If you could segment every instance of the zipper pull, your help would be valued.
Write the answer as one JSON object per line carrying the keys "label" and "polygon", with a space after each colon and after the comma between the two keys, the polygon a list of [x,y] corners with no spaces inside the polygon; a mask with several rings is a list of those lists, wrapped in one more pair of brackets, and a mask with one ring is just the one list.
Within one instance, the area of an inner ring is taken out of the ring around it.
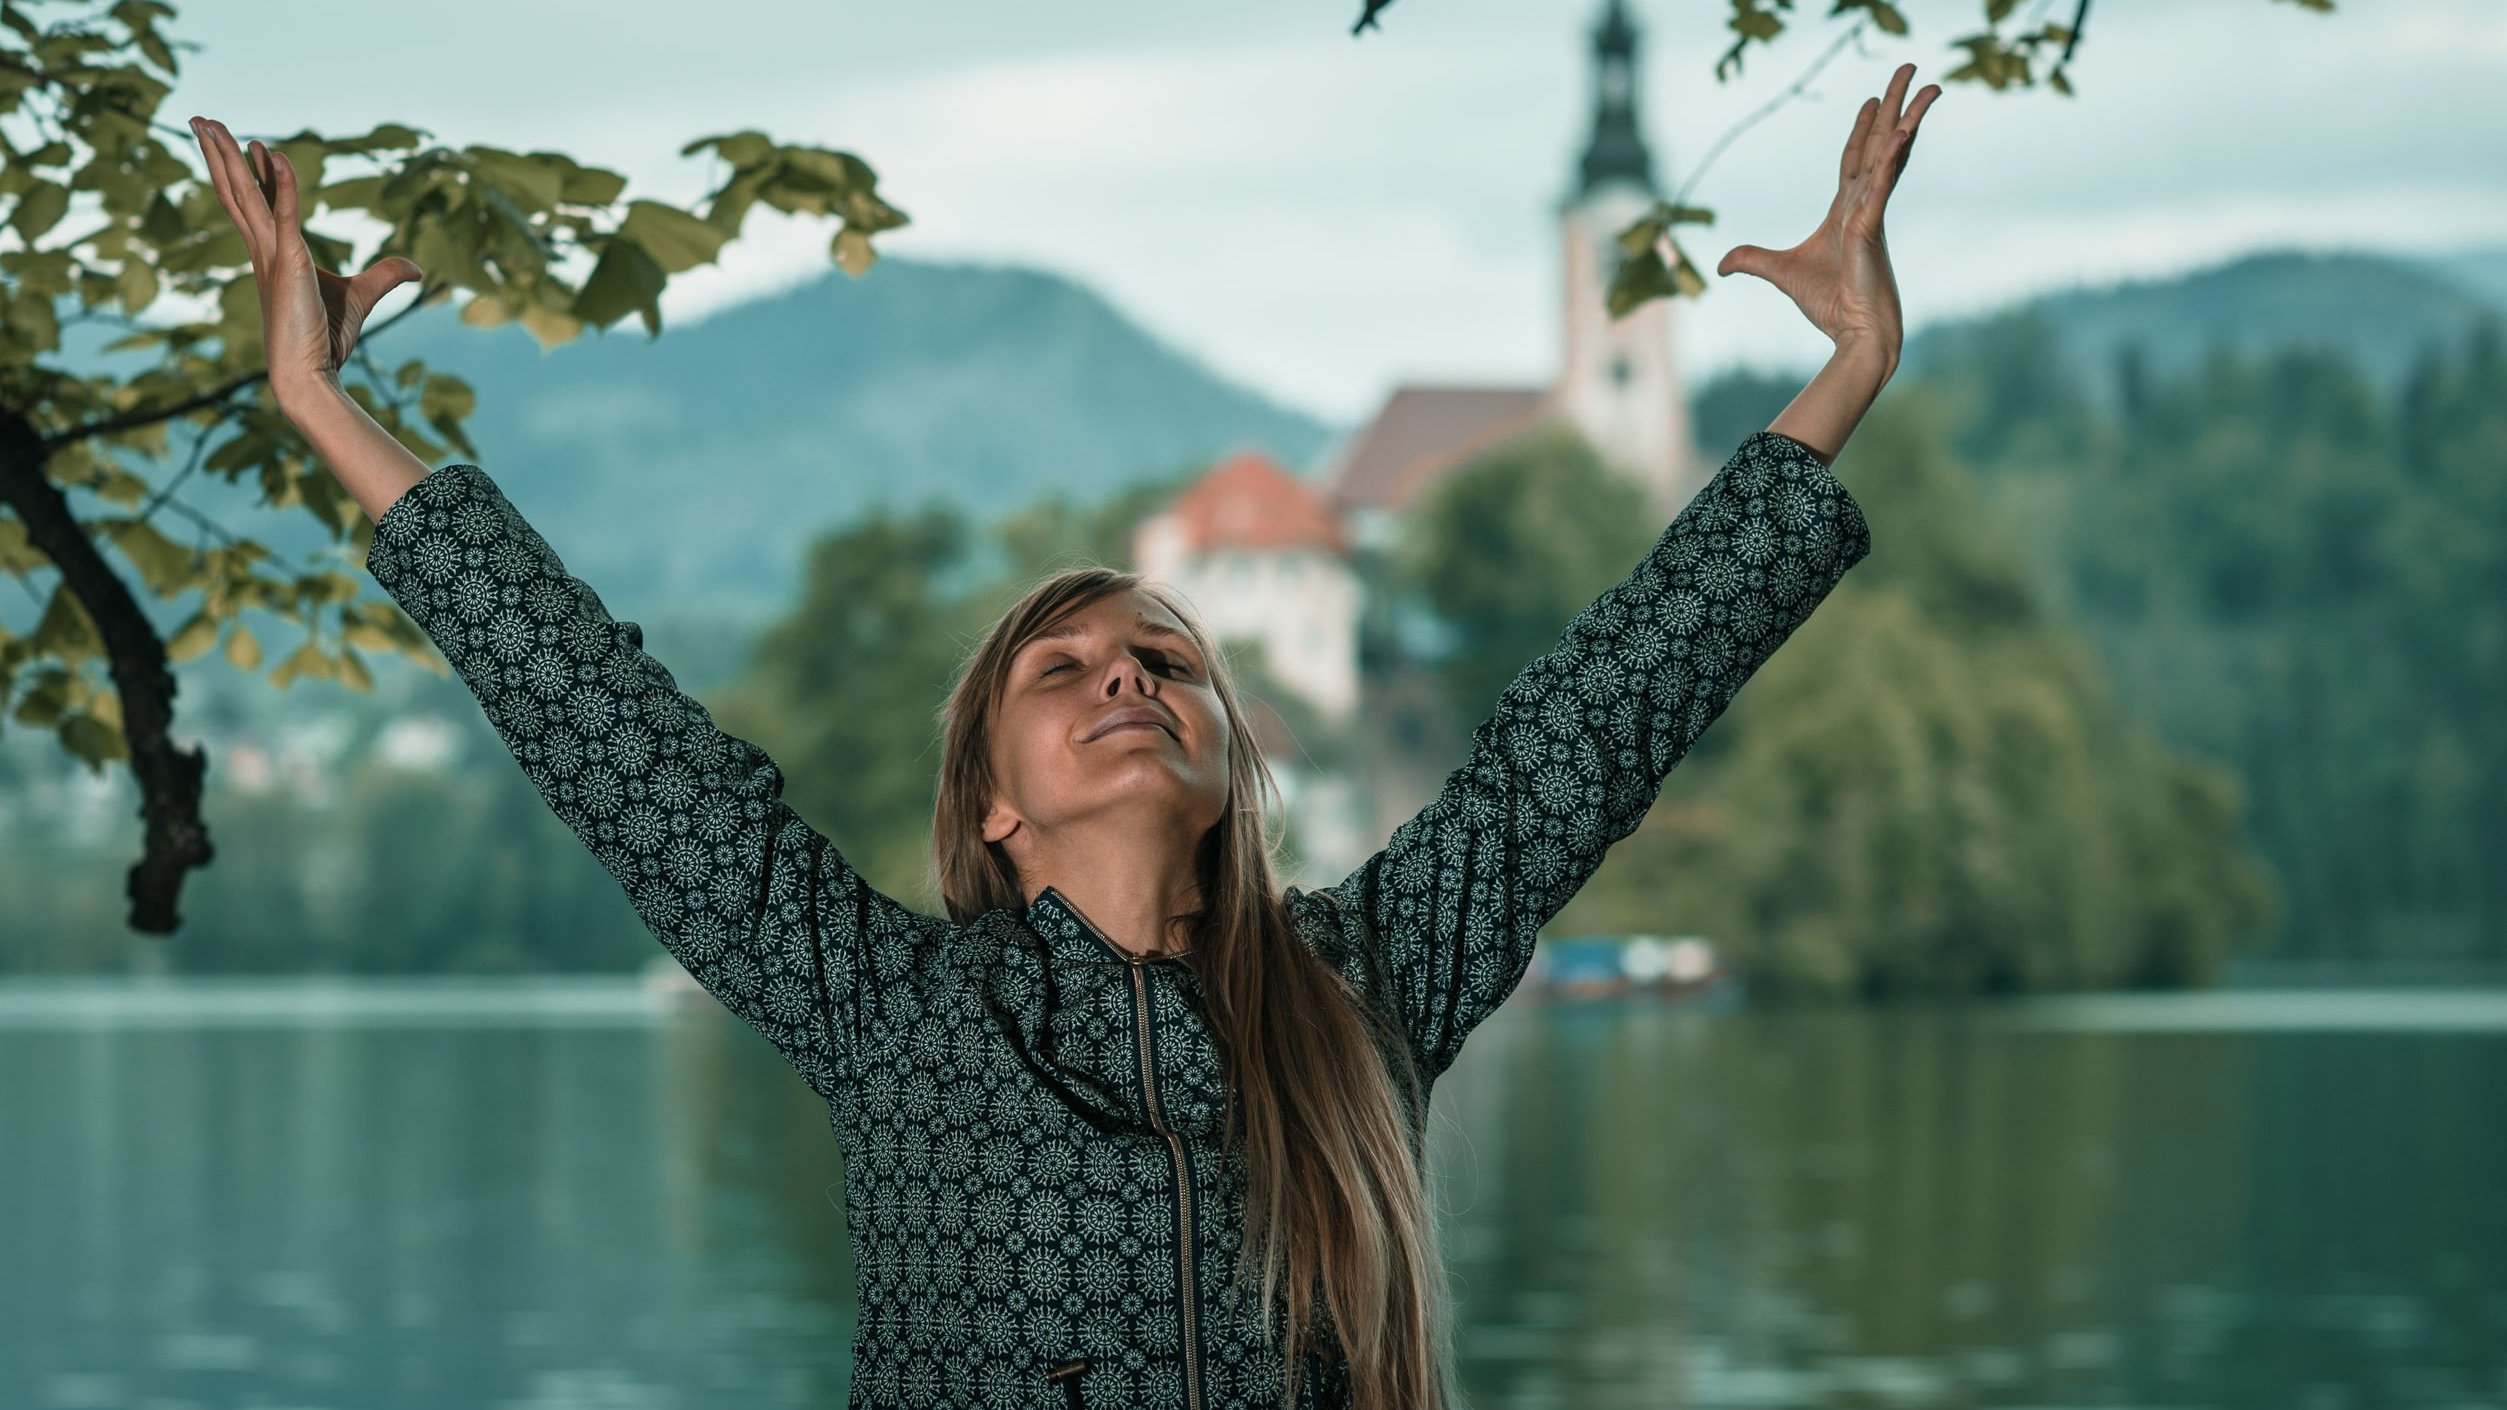
{"label": "zipper pull", "polygon": [[1045,1374],[1048,1382],[1058,1381],[1062,1384],[1070,1410],[1085,1410],[1080,1388],[1080,1377],[1090,1365],[1089,1359],[1083,1356],[1071,1359],[1050,1367]]}

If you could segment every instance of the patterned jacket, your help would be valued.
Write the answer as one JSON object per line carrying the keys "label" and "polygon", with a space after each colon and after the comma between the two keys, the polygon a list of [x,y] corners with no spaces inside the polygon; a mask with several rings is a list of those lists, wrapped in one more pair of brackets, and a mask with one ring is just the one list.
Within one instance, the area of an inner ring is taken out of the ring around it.
{"label": "patterned jacket", "polygon": [[[378,521],[367,567],[448,659],[545,800],[616,878],[659,943],[724,1005],[772,1043],[826,1103],[841,1155],[859,1304],[850,1407],[1156,1407],[1160,1410],[1267,1410],[1280,1404],[1286,1365],[1238,1272],[1243,1166],[1222,1137],[1226,1095],[1190,955],[1131,960],[1054,888],[959,926],[870,889],[837,847],[780,801],[781,773],[760,748],[725,733],[559,559],[479,467],[455,463],[426,476]],[[1748,437],[1642,557],[1512,680],[1437,797],[1340,883],[1284,895],[1299,932],[1369,1002],[1389,1008],[1430,1082],[1525,973],[1538,931],[1644,817],[1672,766],[1870,546],[1864,515],[1828,469],[1799,442],[1765,431]],[[1347,1371],[1328,1332],[1301,1379],[1310,1410],[1347,1404]]]}

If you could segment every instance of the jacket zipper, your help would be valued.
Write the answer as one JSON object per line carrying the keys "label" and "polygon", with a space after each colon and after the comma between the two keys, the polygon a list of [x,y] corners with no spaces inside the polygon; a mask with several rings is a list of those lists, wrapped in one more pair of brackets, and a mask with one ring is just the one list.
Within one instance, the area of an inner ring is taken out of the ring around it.
{"label": "jacket zipper", "polygon": [[1167,1141],[1176,1172],[1178,1196],[1178,1249],[1182,1289],[1183,1337],[1189,1410],[1202,1410],[1197,1328],[1197,1291],[1194,1278],[1190,1179],[1181,1138],[1164,1123],[1151,1057],[1151,1030],[1144,969],[1147,957],[1132,957],[1129,962],[1136,1003],[1141,1071],[1152,1127]]}
{"label": "jacket zipper", "polygon": [[1048,1369],[1045,1376],[1048,1382],[1060,1382],[1064,1390],[1069,1410],[1085,1410],[1080,1385],[1080,1377],[1089,1367],[1089,1359],[1083,1356],[1060,1363]]}

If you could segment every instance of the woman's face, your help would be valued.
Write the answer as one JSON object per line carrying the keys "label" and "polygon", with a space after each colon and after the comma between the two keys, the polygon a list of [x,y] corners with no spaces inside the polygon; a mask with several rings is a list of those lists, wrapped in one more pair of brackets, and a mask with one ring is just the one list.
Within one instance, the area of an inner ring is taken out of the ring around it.
{"label": "woman's face", "polygon": [[1194,845],[1222,815],[1227,795],[1231,744],[1222,705],[1209,681],[1208,664],[1175,615],[1137,589],[1110,594],[1065,615],[1015,653],[994,718],[991,761],[998,789],[984,822],[984,839],[1005,844],[1014,863],[1051,853],[1056,832],[1076,826],[1137,828],[1145,842],[1179,837]]}

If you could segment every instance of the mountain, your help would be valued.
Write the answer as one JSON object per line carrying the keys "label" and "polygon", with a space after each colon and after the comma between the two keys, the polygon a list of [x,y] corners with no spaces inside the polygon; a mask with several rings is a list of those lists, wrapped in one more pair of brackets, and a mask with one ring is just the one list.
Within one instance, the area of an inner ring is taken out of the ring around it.
{"label": "mountain", "polygon": [[583,575],[629,611],[753,618],[783,605],[804,543],[820,531],[877,505],[948,501],[986,516],[1052,492],[1085,500],[1253,442],[1294,463],[1311,455],[1330,432],[1315,419],[1220,378],[1188,354],[1153,337],[1073,280],[1036,269],[886,258],[857,281],[838,271],[649,338],[636,322],[544,352],[518,325],[484,331],[461,325],[450,308],[433,308],[387,335],[386,367],[411,355],[470,380],[480,398],[469,429],[484,464]]}
{"label": "mountain", "polygon": [[[1087,502],[1131,484],[1201,465],[1240,445],[1257,445],[1289,465],[1309,460],[1335,428],[1220,377],[1189,353],[1150,335],[1079,282],[1034,268],[886,257],[858,280],[837,271],[648,336],[636,320],[546,351],[518,323],[485,330],[462,324],[453,306],[422,308],[367,344],[386,372],[413,356],[471,383],[478,399],[466,426],[481,463],[568,561],[621,615],[750,627],[786,603],[807,541],[874,506],[947,501],[987,518],[1052,493]],[[288,552],[314,546],[313,529],[251,519],[249,494],[195,484],[192,500]],[[155,355],[99,351],[119,329],[91,323],[69,327],[62,358],[68,365],[136,371]]]}
{"label": "mountain", "polygon": [[2160,278],[2078,287],[2041,295],[1976,317],[1934,323],[1908,337],[1900,375],[1970,362],[2015,319],[2036,319],[2049,337],[2059,366],[2088,389],[2096,405],[2112,408],[2117,399],[2117,355],[2127,344],[2141,344],[2151,379],[2163,381],[2198,366],[2211,345],[2233,348],[2250,356],[2299,345],[2335,346],[2356,358],[2381,392],[2394,395],[2431,339],[2458,343],[2481,319],[2507,317],[2507,251],[2476,251],[2435,258],[2355,252],[2270,251],[2246,255],[2206,269]]}
{"label": "mountain", "polygon": [[2419,263],[2444,278],[2457,284],[2476,297],[2507,309],[2507,249],[2468,249],[2456,252],[2418,257]]}

